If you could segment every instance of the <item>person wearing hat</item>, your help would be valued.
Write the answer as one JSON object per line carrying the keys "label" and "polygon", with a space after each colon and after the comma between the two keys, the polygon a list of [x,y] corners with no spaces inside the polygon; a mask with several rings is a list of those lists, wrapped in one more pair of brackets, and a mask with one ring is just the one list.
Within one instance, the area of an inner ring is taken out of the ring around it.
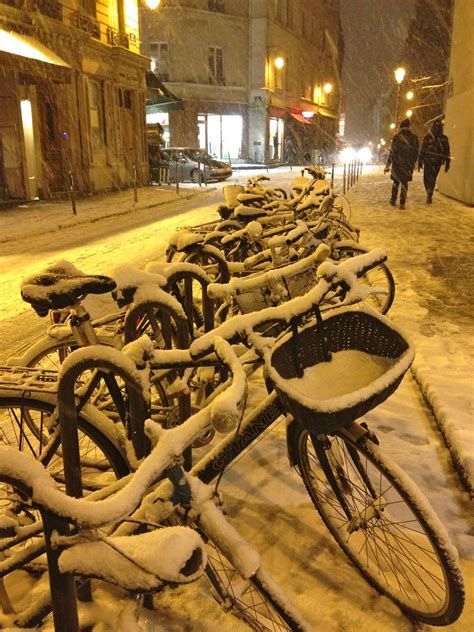
{"label": "person wearing hat", "polygon": [[437,178],[442,165],[445,164],[445,172],[448,172],[450,165],[450,147],[448,137],[443,132],[443,125],[441,121],[435,121],[431,128],[431,132],[426,135],[423,140],[418,160],[418,170],[424,169],[423,179],[427,197],[426,201],[428,205],[432,203],[432,198]]}
{"label": "person wearing hat", "polygon": [[393,182],[390,203],[394,207],[396,204],[399,188],[400,188],[400,209],[405,209],[408,187],[408,182],[412,180],[413,172],[417,161],[419,148],[419,142],[417,137],[410,129],[410,119],[404,119],[400,124],[400,131],[393,137],[389,153],[385,167],[384,174],[391,170],[391,178]]}

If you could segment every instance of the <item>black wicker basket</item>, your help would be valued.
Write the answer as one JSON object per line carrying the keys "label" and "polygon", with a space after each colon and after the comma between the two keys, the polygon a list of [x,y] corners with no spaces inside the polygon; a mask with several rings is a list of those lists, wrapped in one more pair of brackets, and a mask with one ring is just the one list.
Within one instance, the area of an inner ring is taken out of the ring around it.
{"label": "black wicker basket", "polygon": [[[414,357],[414,350],[388,319],[367,308],[357,309],[344,308],[334,311],[322,321],[309,324],[299,331],[288,334],[275,344],[266,360],[266,370],[275,387],[283,406],[309,430],[329,434],[351,423],[385,400],[398,386]],[[345,351],[355,352],[350,354],[339,354]],[[311,382],[307,376],[312,372]]]}

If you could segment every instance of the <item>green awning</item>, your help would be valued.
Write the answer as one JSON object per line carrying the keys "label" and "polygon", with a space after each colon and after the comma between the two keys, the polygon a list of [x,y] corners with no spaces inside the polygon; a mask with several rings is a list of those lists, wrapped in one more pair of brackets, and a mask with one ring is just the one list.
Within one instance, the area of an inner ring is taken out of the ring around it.
{"label": "green awning", "polygon": [[154,97],[154,102],[150,103],[147,93],[146,104],[146,114],[164,113],[172,111],[183,110],[184,108],[184,104],[182,100],[171,101],[166,97],[162,97],[158,96],[158,98]]}
{"label": "green awning", "polygon": [[146,83],[147,87],[146,98],[146,114],[152,114],[180,110],[184,109],[184,101],[172,94],[156,76],[153,72],[148,71],[146,75]]}

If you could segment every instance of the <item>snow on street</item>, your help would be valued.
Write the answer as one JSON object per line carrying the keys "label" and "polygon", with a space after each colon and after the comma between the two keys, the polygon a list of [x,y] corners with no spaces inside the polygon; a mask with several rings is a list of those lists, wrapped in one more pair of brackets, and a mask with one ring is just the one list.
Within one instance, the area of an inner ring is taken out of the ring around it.
{"label": "snow on street", "polygon": [[[465,611],[459,620],[445,630],[461,632],[474,628],[474,541],[469,500],[460,483],[433,416],[427,411],[418,380],[437,415],[448,425],[455,451],[468,475],[474,472],[472,413],[472,343],[473,337],[471,260],[472,209],[435,193],[433,206],[426,206],[419,175],[411,186],[405,212],[388,205],[390,181],[376,170],[362,177],[349,194],[353,222],[361,228],[361,243],[367,247],[384,246],[397,284],[395,301],[389,315],[414,339],[417,352],[413,375],[408,374],[394,396],[366,416],[370,427],[378,432],[382,448],[412,476],[428,497],[459,550],[467,587]],[[262,554],[264,560],[318,631],[354,632],[362,627],[371,632],[403,632],[430,627],[416,627],[389,601],[370,588],[349,565],[316,514],[296,474],[288,469],[283,422],[228,469],[222,484],[228,514]],[[141,267],[150,260],[163,258],[168,235],[178,226],[201,223],[213,219],[222,195],[219,190],[189,201],[171,201],[159,207],[112,215],[99,220],[100,207],[90,213],[96,221],[58,230],[38,231],[29,211],[23,213],[32,231],[25,239],[10,231],[11,240],[0,243],[1,260],[0,281],[1,359],[5,358],[47,326],[19,298],[19,280],[56,259],[67,259],[85,272],[109,274],[120,264],[127,263]],[[200,585],[171,592],[157,613],[142,616],[145,630],[223,630],[229,632],[248,628],[219,612]],[[271,173],[272,182],[288,185],[297,173]],[[97,315],[109,306],[105,299],[90,301]],[[17,224],[22,221],[22,210],[6,211],[15,215]],[[102,603],[113,611],[109,594],[104,594]]]}

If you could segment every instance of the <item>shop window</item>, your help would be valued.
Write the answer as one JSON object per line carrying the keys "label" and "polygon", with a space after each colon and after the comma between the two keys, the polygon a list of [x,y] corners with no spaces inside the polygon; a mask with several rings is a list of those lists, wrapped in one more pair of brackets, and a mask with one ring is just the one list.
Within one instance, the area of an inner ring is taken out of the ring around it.
{"label": "shop window", "polygon": [[218,47],[209,47],[209,83],[215,85],[225,85],[224,73],[223,68],[223,53],[222,48]]}
{"label": "shop window", "polygon": [[150,45],[150,56],[152,60],[152,70],[161,81],[169,81],[169,46],[167,42],[152,42]]}
{"label": "shop window", "polygon": [[102,149],[105,143],[104,109],[103,87],[101,83],[97,81],[89,79],[89,113],[91,133],[92,150],[98,150]]}

